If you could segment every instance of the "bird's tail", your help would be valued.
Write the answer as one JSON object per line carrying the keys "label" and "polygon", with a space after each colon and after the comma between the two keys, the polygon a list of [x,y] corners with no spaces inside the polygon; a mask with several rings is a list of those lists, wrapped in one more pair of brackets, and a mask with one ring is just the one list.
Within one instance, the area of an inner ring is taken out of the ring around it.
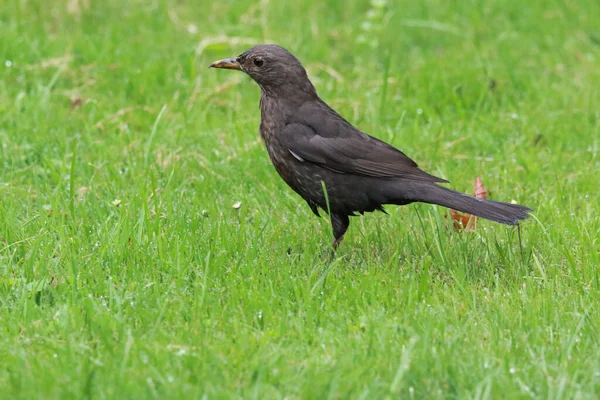
{"label": "bird's tail", "polygon": [[416,192],[418,195],[416,201],[439,205],[482,218],[509,225],[517,225],[518,221],[529,217],[530,208],[520,205],[476,198],[435,184],[422,185]]}

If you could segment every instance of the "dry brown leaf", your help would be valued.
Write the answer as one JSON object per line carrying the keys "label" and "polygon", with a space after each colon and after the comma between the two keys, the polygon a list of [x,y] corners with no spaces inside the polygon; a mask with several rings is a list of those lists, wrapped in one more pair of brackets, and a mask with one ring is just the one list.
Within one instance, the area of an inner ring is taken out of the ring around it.
{"label": "dry brown leaf", "polygon": [[477,217],[470,214],[464,214],[457,211],[451,208],[450,213],[450,217],[453,223],[453,228],[458,232],[464,231],[471,232],[475,230],[476,222]]}
{"label": "dry brown leaf", "polygon": [[480,177],[476,177],[473,187],[474,193],[474,197],[481,199],[487,199],[488,193],[488,192],[483,183]]}
{"label": "dry brown leaf", "polygon": [[70,109],[73,110],[79,108],[83,103],[83,101],[81,97],[77,97],[75,96],[70,98]]}
{"label": "dry brown leaf", "polygon": [[[467,232],[474,232],[476,229],[477,217],[470,214],[464,214],[452,209],[450,211],[450,217],[453,222],[453,228],[458,232],[466,231]],[[480,177],[476,177],[473,186],[473,193],[474,197],[481,199],[487,199],[488,192],[483,183]]]}

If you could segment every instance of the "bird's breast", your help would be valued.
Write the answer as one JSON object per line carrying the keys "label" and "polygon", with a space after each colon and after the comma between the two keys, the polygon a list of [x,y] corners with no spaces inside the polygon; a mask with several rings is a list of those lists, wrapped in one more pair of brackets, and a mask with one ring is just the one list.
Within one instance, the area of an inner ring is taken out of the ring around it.
{"label": "bird's breast", "polygon": [[282,179],[293,189],[300,193],[300,187],[310,178],[305,173],[304,162],[299,158],[294,156],[290,151],[281,134],[285,127],[287,116],[276,100],[263,95],[260,104],[261,112],[260,135],[264,142],[271,161],[276,170]]}
{"label": "bird's breast", "polygon": [[263,140],[271,162],[278,173],[285,182],[295,190],[298,185],[298,164],[300,161],[291,154],[285,143],[282,143],[280,135],[277,135],[279,127],[271,121],[261,121],[260,133]]}

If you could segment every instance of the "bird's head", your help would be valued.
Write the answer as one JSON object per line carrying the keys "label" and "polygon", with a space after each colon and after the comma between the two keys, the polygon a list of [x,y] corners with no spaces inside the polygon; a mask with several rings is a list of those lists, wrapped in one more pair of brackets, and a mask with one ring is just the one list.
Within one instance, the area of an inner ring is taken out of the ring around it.
{"label": "bird's head", "polygon": [[294,93],[304,92],[313,95],[317,95],[314,87],[310,81],[304,68],[298,59],[292,54],[281,46],[270,44],[258,45],[248,50],[237,57],[219,60],[211,64],[209,68],[216,68],[240,70],[249,75],[261,88],[266,94],[276,94],[284,90],[290,91]]}

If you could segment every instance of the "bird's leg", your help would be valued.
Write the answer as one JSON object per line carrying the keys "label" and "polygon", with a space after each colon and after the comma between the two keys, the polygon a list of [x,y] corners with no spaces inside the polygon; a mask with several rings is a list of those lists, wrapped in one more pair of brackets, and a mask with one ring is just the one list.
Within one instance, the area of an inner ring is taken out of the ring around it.
{"label": "bird's leg", "polygon": [[350,223],[348,215],[338,214],[334,214],[332,213],[330,217],[333,229],[333,233],[334,237],[332,244],[333,251],[334,253],[342,240],[344,235],[348,228]]}
{"label": "bird's leg", "polygon": [[342,241],[343,240],[343,236],[339,238],[334,238],[332,241],[333,252],[334,254],[337,249],[337,248]]}

